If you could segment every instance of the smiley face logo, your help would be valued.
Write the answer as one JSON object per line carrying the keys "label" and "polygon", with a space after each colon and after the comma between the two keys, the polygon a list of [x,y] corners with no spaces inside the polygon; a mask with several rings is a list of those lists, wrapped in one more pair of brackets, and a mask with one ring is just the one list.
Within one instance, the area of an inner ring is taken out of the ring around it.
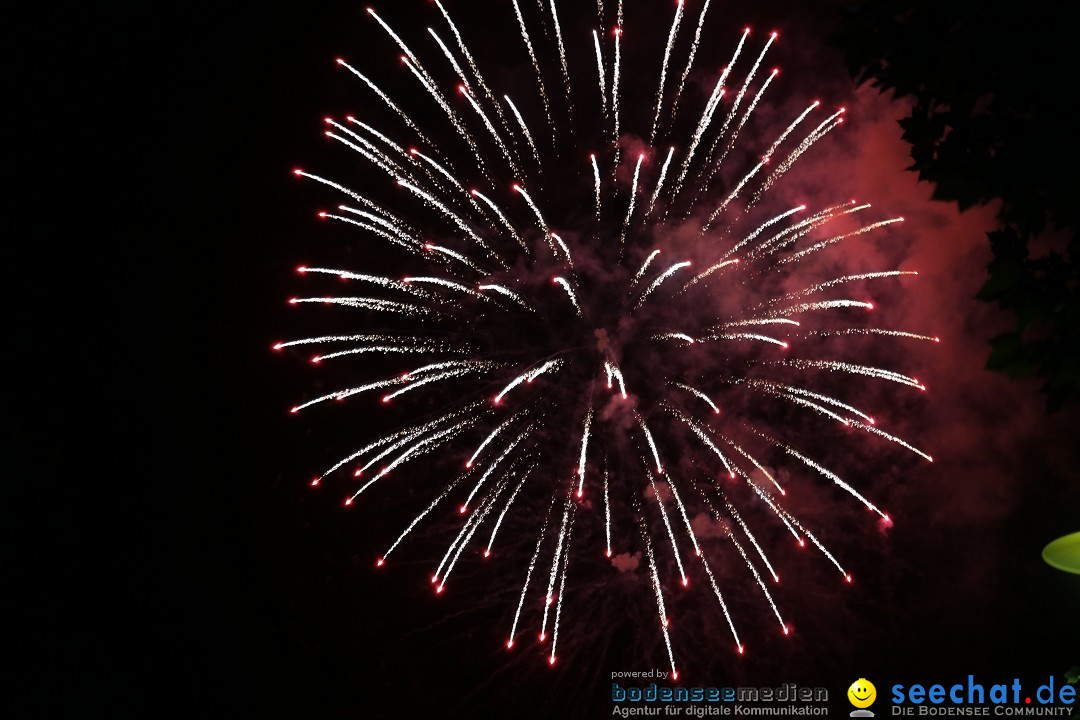
{"label": "smiley face logo", "polygon": [[862,709],[866,708],[873,704],[876,699],[876,688],[872,683],[864,678],[861,678],[856,681],[848,688],[847,695],[849,700],[854,707]]}

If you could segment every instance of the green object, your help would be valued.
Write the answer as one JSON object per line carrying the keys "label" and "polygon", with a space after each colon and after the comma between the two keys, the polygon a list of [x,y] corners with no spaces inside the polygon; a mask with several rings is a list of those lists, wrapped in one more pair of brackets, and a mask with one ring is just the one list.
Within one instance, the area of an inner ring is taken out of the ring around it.
{"label": "green object", "polygon": [[1080,574],[1080,532],[1076,532],[1054,540],[1045,547],[1042,554],[1045,562],[1058,569],[1068,572]]}

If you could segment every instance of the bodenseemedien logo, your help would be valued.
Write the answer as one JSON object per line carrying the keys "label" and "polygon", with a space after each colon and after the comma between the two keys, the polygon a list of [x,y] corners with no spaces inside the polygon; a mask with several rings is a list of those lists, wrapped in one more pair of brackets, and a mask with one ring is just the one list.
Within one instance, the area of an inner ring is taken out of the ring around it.
{"label": "bodenseemedien logo", "polygon": [[850,717],[874,717],[874,713],[867,709],[873,704],[876,699],[876,688],[871,682],[864,678],[860,678],[848,687],[847,696],[849,701],[856,709],[850,713]]}

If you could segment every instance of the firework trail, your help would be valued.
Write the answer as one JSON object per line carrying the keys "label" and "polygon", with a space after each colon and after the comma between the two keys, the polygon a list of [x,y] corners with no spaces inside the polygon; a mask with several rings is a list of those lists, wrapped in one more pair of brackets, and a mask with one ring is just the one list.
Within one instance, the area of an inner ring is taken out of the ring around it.
{"label": "firework trail", "polygon": [[[734,143],[736,133],[729,137],[727,131],[739,108],[743,99],[754,79],[770,47],[777,37],[777,33],[773,32],[769,37],[747,74],[742,85],[736,95],[721,128],[713,142],[706,157],[712,158],[718,146],[727,138],[729,149]],[[707,177],[702,188],[707,187],[722,163],[726,153],[720,159],[708,165]],[[748,33],[744,31],[744,37],[748,37]],[[736,50],[736,58],[741,47]]]}
{"label": "firework trail", "polygon": [[559,285],[564,289],[577,313],[579,317],[583,315],[581,306],[578,301],[577,296],[569,282],[564,277],[553,277],[553,282]]}
{"label": "firework trail", "polygon": [[536,219],[540,228],[544,234],[546,238],[550,239],[550,231],[541,211],[525,188],[518,184],[514,184],[512,189],[523,197]]}
{"label": "firework trail", "polygon": [[588,441],[593,415],[593,408],[590,407],[585,421],[578,464],[577,473],[579,477],[579,482],[577,492],[577,497],[580,498],[584,495],[584,484],[586,472],[586,464]]}
{"label": "firework trail", "polygon": [[678,382],[673,382],[672,385],[683,389],[698,397],[707,403],[714,413],[715,414],[720,414],[720,408],[703,392],[691,386]]}
{"label": "firework trail", "polygon": [[646,289],[641,295],[635,307],[639,307],[644,304],[647,298],[656,290],[669,278],[681,269],[692,266],[692,261],[682,261],[684,262],[675,263],[657,277]]}
{"label": "firework trail", "polygon": [[673,97],[670,117],[674,118],[677,112],[680,99],[688,77],[690,73],[700,45],[701,37],[704,26],[706,15],[710,6],[711,0],[705,0],[701,10],[686,65],[681,76]]}
{"label": "firework trail", "polygon": [[650,488],[659,510],[665,528],[670,541],[673,554],[681,581],[684,586],[688,585],[688,581],[678,548],[674,532],[672,529],[669,517],[659,491],[651,473],[649,477],[650,483]]}
{"label": "firework trail", "polygon": [[566,52],[563,42],[563,37],[555,0],[550,0],[550,9],[556,33],[556,38],[561,69],[564,81],[568,104],[569,125],[572,131],[573,125],[573,104],[571,95],[572,91]]}
{"label": "firework trail", "polygon": [[546,632],[549,614],[554,598],[554,589],[558,575],[560,560],[568,543],[568,532],[572,520],[572,516],[575,506],[568,501],[564,505],[561,527],[556,546],[549,575],[549,581],[544,603],[543,618],[540,633],[541,643],[546,639]]}
{"label": "firework trail", "polygon": [[595,154],[591,154],[590,159],[593,172],[595,192],[595,201],[597,222],[599,223],[601,219],[602,201],[601,177]]}
{"label": "firework trail", "polygon": [[620,94],[622,56],[621,55],[621,38],[623,33],[621,15],[621,4],[620,2],[619,24],[614,33],[614,62],[612,78],[612,116],[611,133],[615,154],[614,166],[618,165],[620,154],[620,106],[619,102]]}
{"label": "firework trail", "polygon": [[650,143],[654,142],[661,113],[664,91],[668,70],[669,61],[683,13],[684,0],[678,0],[674,19],[668,37],[661,66],[661,71],[655,104],[654,117],[650,134]]}
{"label": "firework trail", "polygon": [[650,201],[646,216],[652,215],[654,207],[663,187],[663,184],[667,176],[668,172],[675,150],[674,145],[670,149],[662,166],[659,178],[653,194]]}
{"label": "firework trail", "polygon": [[555,497],[553,496],[549,505],[548,510],[544,517],[544,521],[537,540],[535,550],[529,563],[524,583],[522,589],[507,643],[507,649],[513,648],[517,627],[532,576],[539,558],[540,552],[547,529],[552,507],[554,506]]}
{"label": "firework trail", "polygon": [[[839,275],[836,254],[848,237],[897,233],[898,222],[854,201],[815,207],[776,200],[769,190],[842,121],[844,110],[825,111],[816,100],[771,128],[760,126],[758,110],[784,83],[777,70],[756,77],[777,34],[751,43],[749,28],[723,35],[735,45],[726,66],[708,68],[710,92],[697,105],[683,91],[704,47],[709,0],[702,3],[684,66],[677,51],[685,9],[679,0],[659,65],[639,69],[623,44],[624,26],[636,30],[634,7],[604,7],[539,0],[526,17],[518,0],[502,19],[516,51],[485,79],[459,28],[438,0],[443,30],[396,28],[370,9],[372,25],[390,38],[413,81],[377,84],[343,58],[336,62],[377,96],[376,108],[391,128],[363,116],[326,117],[326,136],[361,164],[356,181],[295,169],[337,200],[316,215],[354,233],[368,270],[340,268],[336,261],[296,268],[315,289],[288,302],[319,318],[319,330],[272,346],[346,378],[299,400],[289,412],[310,419],[355,416],[358,439],[308,484],[347,506],[412,503],[402,530],[375,559],[379,568],[423,525],[451,524],[452,538],[430,575],[434,593],[443,593],[451,573],[488,558],[494,584],[513,598],[506,648],[537,642],[549,665],[572,646],[583,578],[592,591],[617,572],[633,582],[654,617],[675,677],[681,633],[668,615],[684,595],[701,594],[730,630],[737,654],[743,653],[745,606],[729,602],[739,592],[755,600],[770,630],[790,634],[775,586],[789,557],[774,550],[776,536],[815,550],[797,561],[830,564],[850,583],[832,525],[807,515],[785,488],[813,480],[892,525],[871,475],[835,466],[860,448],[932,463],[932,455],[897,435],[856,388],[878,385],[882,394],[927,390],[898,360],[857,361],[856,352],[866,343],[940,342],[934,334],[867,322],[875,303],[863,294],[863,283],[885,284],[917,272],[860,268]],[[624,87],[624,74],[660,78],[654,98]],[[627,571],[615,561],[635,554],[646,562]],[[579,40],[583,67],[569,64]],[[537,145],[529,125],[551,136]],[[520,108],[505,92],[522,93]]]}
{"label": "firework trail", "polygon": [[537,165],[542,165],[537,147],[530,131],[523,117],[518,110],[509,96],[505,94],[504,99],[510,108],[532,153]]}
{"label": "firework trail", "polygon": [[630,200],[626,216],[624,220],[622,232],[620,235],[620,245],[625,245],[626,233],[629,228],[635,207],[640,175],[641,167],[644,160],[643,152],[638,158],[634,173],[633,180],[630,191]]}
{"label": "firework trail", "polygon": [[647,257],[639,269],[635,274],[632,281],[632,284],[636,284],[643,276],[653,261],[661,252],[659,249],[654,249]]}
{"label": "firework trail", "polygon": [[593,30],[594,47],[597,64],[599,88],[599,93],[601,97],[601,105],[605,118],[608,114],[608,104],[606,84],[606,72],[603,60],[602,49],[598,32]]}
{"label": "firework trail", "polygon": [[465,43],[458,28],[439,0],[435,0],[435,4],[453,33],[458,49],[464,57],[477,83],[480,87],[489,103],[494,107],[505,129],[509,133],[510,129],[505,117],[497,100],[490,89],[479,69],[471,53]]}
{"label": "firework trail", "polygon": [[604,486],[605,529],[606,547],[605,555],[609,558],[612,558],[611,541],[611,535],[610,531],[611,525],[609,482],[609,476],[607,467],[605,465],[604,476]]}
{"label": "firework trail", "polygon": [[484,552],[484,557],[489,557],[491,553],[491,549],[494,544],[496,536],[507,513],[524,486],[526,481],[531,473],[535,468],[535,464],[523,473],[522,477],[497,519],[492,530],[489,540]]}
{"label": "firework trail", "polygon": [[552,114],[550,102],[533,44],[520,8],[518,0],[512,0],[513,6],[520,30],[534,68],[535,74],[549,127],[552,133],[554,142],[555,124]]}
{"label": "firework trail", "polygon": [[470,191],[472,195],[480,199],[484,204],[488,206],[498,219],[508,231],[524,252],[528,253],[529,249],[514,226],[504,213],[495,202],[484,195],[477,190],[474,189]]}
{"label": "firework trail", "polygon": [[459,92],[464,96],[480,118],[500,149],[503,157],[509,166],[515,177],[521,176],[521,172],[516,163],[512,154],[493,124],[465,84],[459,87]]}
{"label": "firework trail", "polygon": [[675,663],[670,636],[668,630],[669,622],[663,597],[663,593],[651,541],[642,527],[642,540],[646,548],[649,561],[650,578],[656,601],[660,622],[660,626],[672,671],[672,678],[677,680],[678,674]]}

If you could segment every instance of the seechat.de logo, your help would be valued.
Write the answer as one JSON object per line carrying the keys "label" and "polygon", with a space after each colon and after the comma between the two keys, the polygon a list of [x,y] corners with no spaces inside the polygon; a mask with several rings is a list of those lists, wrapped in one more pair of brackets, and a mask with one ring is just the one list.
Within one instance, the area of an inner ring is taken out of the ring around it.
{"label": "seechat.de logo", "polygon": [[847,691],[847,696],[850,703],[857,709],[850,713],[850,717],[874,717],[874,713],[867,709],[873,704],[876,699],[876,688],[871,682],[864,678],[860,678],[850,685]]}

